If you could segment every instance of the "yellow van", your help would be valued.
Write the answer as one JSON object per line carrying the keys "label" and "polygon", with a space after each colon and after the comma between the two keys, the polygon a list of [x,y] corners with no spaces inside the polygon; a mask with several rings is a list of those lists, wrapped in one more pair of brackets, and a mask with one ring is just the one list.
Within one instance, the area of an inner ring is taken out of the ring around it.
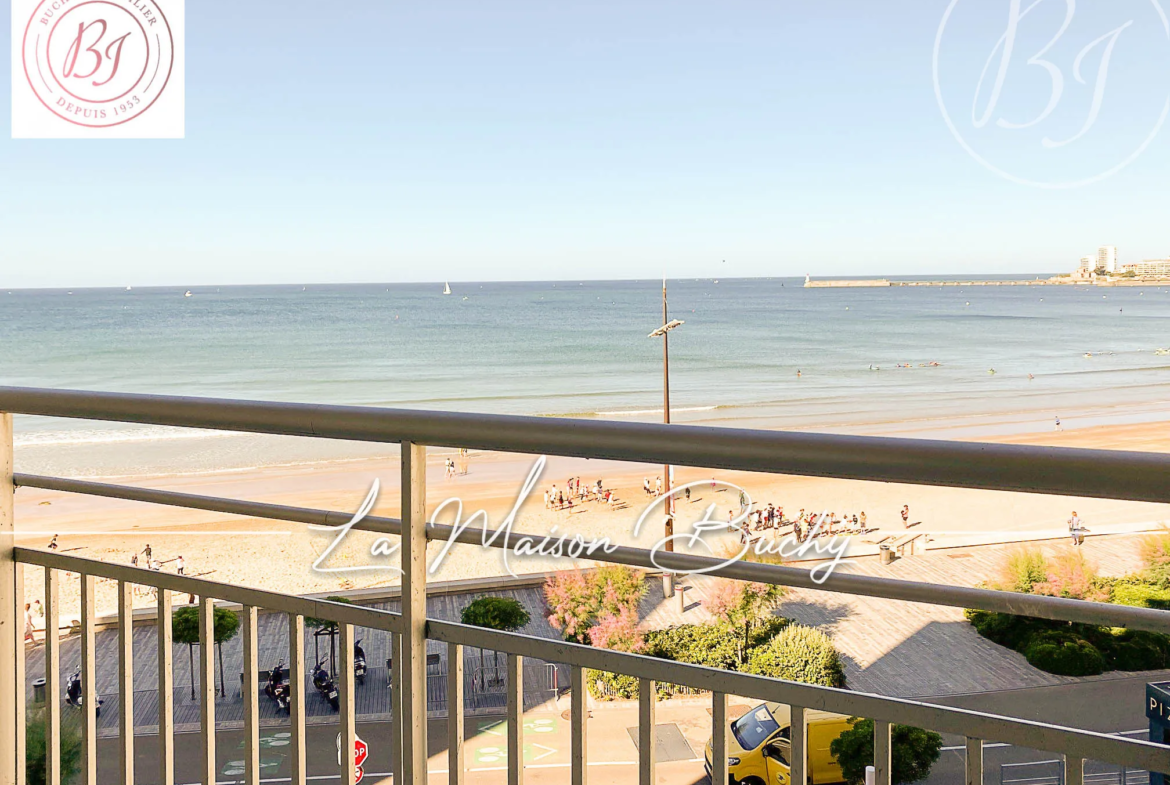
{"label": "yellow van", "polygon": [[[790,785],[790,707],[784,704],[766,703],[753,708],[731,724],[727,742],[729,785]],[[818,711],[807,711],[808,737],[808,781],[814,785],[844,782],[842,772],[829,750],[831,742],[850,728],[849,717]],[[712,745],[709,741],[705,748],[706,771],[711,776]]]}

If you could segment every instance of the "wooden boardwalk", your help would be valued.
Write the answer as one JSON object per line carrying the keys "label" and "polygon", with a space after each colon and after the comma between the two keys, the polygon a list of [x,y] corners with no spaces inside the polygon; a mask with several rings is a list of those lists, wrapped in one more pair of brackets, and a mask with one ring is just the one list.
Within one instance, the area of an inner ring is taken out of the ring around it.
{"label": "wooden boardwalk", "polygon": [[[1065,684],[1077,679],[1048,675],[1029,666],[1022,656],[984,640],[963,619],[961,609],[806,590],[790,590],[779,613],[828,633],[843,656],[850,689],[900,697],[926,697]],[[876,558],[864,558],[838,569],[855,573],[941,584],[971,586],[993,577],[1011,545],[928,552],[883,567]],[[647,627],[658,628],[710,620],[701,602],[708,595],[712,578],[697,576],[685,579],[686,611],[676,598],[664,599],[661,578],[651,578],[639,612]],[[370,670],[365,683],[356,689],[358,715],[368,718],[386,717],[391,712],[386,666],[391,643],[388,632],[359,630]],[[135,726],[146,731],[157,724],[157,671],[155,627],[143,624],[134,629]],[[96,635],[98,691],[107,697],[99,723],[103,733],[117,733],[117,632],[104,630]],[[1104,574],[1123,574],[1138,569],[1137,536],[1092,537],[1083,548]],[[470,680],[494,682],[494,655],[467,648],[465,655],[470,711],[499,712],[505,703],[502,687],[481,687],[476,698]],[[222,647],[228,694],[217,701],[217,719],[228,727],[243,722],[240,689],[242,651],[239,637]],[[263,670],[288,660],[288,623],[284,613],[262,613],[259,618],[259,663]],[[187,646],[174,646],[175,718],[179,728],[198,725],[199,704],[191,699],[191,668]],[[526,706],[541,705],[567,684],[567,669],[532,660],[525,671]],[[542,593],[538,587],[488,593],[514,598],[526,607],[532,619],[522,632],[548,638],[560,637],[545,618]],[[433,713],[445,712],[446,645],[428,642],[429,665],[428,706]],[[458,621],[461,609],[478,595],[445,594],[428,598],[428,617]],[[61,640],[62,686],[79,665],[80,649],[76,635]],[[333,722],[337,716],[310,686],[306,710],[312,722]],[[43,646],[27,649],[28,695],[32,698],[32,681],[44,675]],[[267,725],[285,721],[270,701],[261,699],[261,714]],[[306,667],[314,664],[315,638],[306,630]],[[329,638],[321,638],[319,658],[329,659]],[[1041,549],[1053,554],[1067,545],[1047,543]],[[397,601],[372,606],[397,610]]]}

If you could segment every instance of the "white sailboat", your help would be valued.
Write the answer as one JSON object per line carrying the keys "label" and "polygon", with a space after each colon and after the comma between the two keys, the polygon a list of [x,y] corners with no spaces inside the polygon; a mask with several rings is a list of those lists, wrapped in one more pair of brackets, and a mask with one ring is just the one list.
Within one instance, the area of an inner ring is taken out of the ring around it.
{"label": "white sailboat", "polygon": [[451,295],[452,293],[451,289],[448,282],[445,282],[443,294],[446,295]]}

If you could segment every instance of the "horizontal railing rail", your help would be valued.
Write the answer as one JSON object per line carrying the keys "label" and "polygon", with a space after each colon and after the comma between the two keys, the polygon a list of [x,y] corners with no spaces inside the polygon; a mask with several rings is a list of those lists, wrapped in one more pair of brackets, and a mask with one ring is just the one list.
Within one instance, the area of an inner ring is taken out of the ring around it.
{"label": "horizontal railing rail", "polygon": [[741,429],[516,416],[434,412],[351,406],[337,406],[9,387],[0,387],[0,411],[22,414],[387,443],[399,442],[531,454],[542,454],[768,473],[1170,503],[1170,454],[955,442],[915,439],[776,432]]}
{"label": "horizontal railing rail", "polygon": [[[1107,626],[1119,626],[1170,634],[1170,611],[1039,595],[850,574],[844,571],[835,571],[822,583],[815,582],[808,569],[747,561],[720,566],[722,559],[620,546],[596,560],[649,569],[668,569],[681,573],[702,572],[721,577],[807,589],[1005,613]],[[351,513],[238,500],[79,480],[18,474],[13,478],[17,487],[29,487],[248,516],[338,527],[353,519]],[[502,538],[488,539],[483,529],[469,527],[455,534],[456,543],[505,549],[509,543]],[[367,515],[353,528],[384,534],[401,534],[401,519]],[[427,539],[445,542],[452,538],[453,526],[431,523],[426,526]],[[509,539],[513,543],[524,533],[517,533]]]}
{"label": "horizontal railing rail", "polygon": [[15,550],[15,559],[22,563],[60,571],[71,572],[202,597],[209,597],[237,604],[328,620],[333,622],[393,632],[400,632],[401,616],[394,612],[230,584],[197,577],[180,575],[18,546]]}

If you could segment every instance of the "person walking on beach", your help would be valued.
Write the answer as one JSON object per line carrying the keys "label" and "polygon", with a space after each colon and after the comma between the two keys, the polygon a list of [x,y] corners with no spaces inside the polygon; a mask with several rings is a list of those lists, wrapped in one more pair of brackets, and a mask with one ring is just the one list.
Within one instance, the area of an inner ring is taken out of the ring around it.
{"label": "person walking on beach", "polygon": [[30,603],[25,603],[24,620],[24,642],[35,642],[34,635],[34,631],[33,616]]}
{"label": "person walking on beach", "polygon": [[860,514],[859,519],[860,526],[863,531],[866,527],[867,518],[866,514],[863,510]]}
{"label": "person walking on beach", "polygon": [[1074,546],[1080,546],[1083,542],[1083,536],[1081,528],[1081,520],[1076,511],[1073,511],[1071,516],[1068,520],[1069,532]]}
{"label": "person walking on beach", "polygon": [[177,575],[185,575],[185,561],[182,555],[177,556]]}
{"label": "person walking on beach", "polygon": [[901,512],[901,517],[903,521],[904,528],[908,528],[909,510],[908,505],[904,505]]}
{"label": "person walking on beach", "polygon": [[142,553],[144,556],[147,563],[149,564],[152,559],[152,549],[149,543],[147,543]]}
{"label": "person walking on beach", "polygon": [[1056,416],[1055,419],[1055,428],[1054,426],[1055,431],[1062,431],[1062,425],[1059,416]]}
{"label": "person walking on beach", "polygon": [[690,502],[691,492],[691,490],[689,486],[685,488],[684,494],[685,498],[688,503]]}
{"label": "person walking on beach", "polygon": [[50,542],[47,547],[51,550],[58,550],[58,535],[54,534]]}

